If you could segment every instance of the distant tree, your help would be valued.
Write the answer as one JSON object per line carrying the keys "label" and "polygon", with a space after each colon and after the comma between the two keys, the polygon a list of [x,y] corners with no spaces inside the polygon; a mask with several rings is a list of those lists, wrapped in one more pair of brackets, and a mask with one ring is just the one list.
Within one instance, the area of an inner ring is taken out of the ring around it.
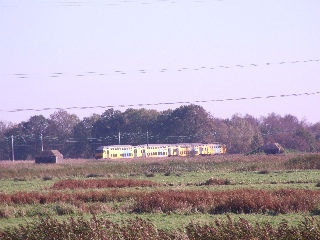
{"label": "distant tree", "polygon": [[70,152],[72,152],[72,149],[70,149],[71,143],[73,142],[71,138],[73,137],[73,132],[74,128],[80,121],[80,120],[77,115],[73,114],[69,114],[69,113],[63,110],[60,110],[50,115],[49,122],[48,130],[48,134],[51,138],[46,138],[46,141],[49,148],[54,148],[60,151],[65,157],[69,157]]}
{"label": "distant tree", "polygon": [[150,139],[150,143],[165,143],[169,142],[167,136],[168,136],[167,128],[166,124],[169,122],[169,119],[173,111],[174,110],[169,109],[164,111],[159,112],[159,113],[155,120],[154,124],[150,125],[150,137],[152,137],[152,139]]}
{"label": "distant tree", "polygon": [[72,136],[74,126],[76,126],[80,121],[80,120],[77,115],[73,114],[69,114],[68,112],[63,110],[60,110],[50,115],[49,122],[49,129],[51,136],[64,137],[68,137]]}
{"label": "distant tree", "polygon": [[262,145],[262,138],[258,126],[251,116],[246,115],[246,117],[240,116],[242,115],[234,114],[231,119],[226,121],[228,131],[227,144],[227,148],[229,153],[247,153]]}
{"label": "distant tree", "polygon": [[155,110],[148,110],[144,108],[140,109],[135,109],[129,108],[123,113],[125,120],[125,125],[123,130],[125,135],[125,141],[126,143],[135,144],[145,144],[147,140],[146,139],[146,133],[148,132],[150,136],[150,141],[151,139],[154,143],[157,140],[153,138],[157,137],[153,134],[153,127],[156,122],[158,115],[159,117],[159,112]]}
{"label": "distant tree", "polygon": [[112,108],[105,111],[98,120],[94,123],[93,128],[93,136],[101,139],[101,144],[108,145],[113,144],[117,144],[118,142],[118,134],[124,129],[125,125],[125,118],[121,111],[120,111]]}
{"label": "distant tree", "polygon": [[24,138],[28,146],[28,148],[26,152],[27,154],[27,158],[30,159],[34,159],[37,154],[42,150],[43,137],[47,136],[48,129],[49,125],[49,120],[44,117],[44,116],[40,115],[36,115],[31,117],[30,118],[27,122],[22,122],[21,125]]}
{"label": "distant tree", "polygon": [[316,147],[316,143],[314,137],[310,131],[309,127],[302,121],[299,121],[295,116],[288,114],[283,117],[274,113],[262,118],[260,128],[266,142],[276,142],[280,144],[284,147],[288,149],[292,149],[300,151],[314,151]]}
{"label": "distant tree", "polygon": [[12,141],[13,139],[14,153],[14,159],[17,160],[22,160],[27,159],[28,151],[27,153],[28,148],[26,140],[25,141],[22,125],[21,123],[12,126],[5,132],[5,136],[4,137],[6,140],[5,144],[6,148],[7,158],[8,159],[12,160]]}
{"label": "distant tree", "polygon": [[14,124],[10,122],[0,121],[0,160],[6,160],[10,159],[10,148],[11,138],[9,138],[7,133],[14,125]]}
{"label": "distant tree", "polygon": [[320,152],[320,122],[318,122],[310,126],[309,127],[310,131],[312,134],[315,140],[316,144],[316,151]]}
{"label": "distant tree", "polygon": [[92,133],[93,125],[100,119],[100,115],[96,114],[91,115],[93,116],[87,117],[86,117],[76,125],[74,126],[73,133],[74,142],[72,145],[72,150],[68,151],[70,152],[70,157],[75,158],[92,158],[93,156],[94,150],[101,144],[96,141],[98,140],[94,138]]}
{"label": "distant tree", "polygon": [[172,113],[164,120],[163,124],[163,135],[167,137],[167,142],[210,142],[214,139],[213,132],[213,117],[206,111],[202,107],[197,105],[192,104],[190,105],[182,106],[172,111]]}

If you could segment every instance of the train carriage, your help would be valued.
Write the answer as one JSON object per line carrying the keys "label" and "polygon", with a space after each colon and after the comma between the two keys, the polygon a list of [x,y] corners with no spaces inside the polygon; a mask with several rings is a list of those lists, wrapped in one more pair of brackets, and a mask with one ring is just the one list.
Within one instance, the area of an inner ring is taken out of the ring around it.
{"label": "train carriage", "polygon": [[144,149],[146,149],[146,156],[149,157],[168,157],[168,146],[165,144],[149,144],[147,145],[143,145]]}
{"label": "train carriage", "polygon": [[95,158],[97,159],[101,158],[106,159],[111,159],[128,158],[132,158],[134,157],[133,152],[133,146],[129,145],[112,145],[108,146],[101,146],[96,149]]}
{"label": "train carriage", "polygon": [[220,154],[226,154],[226,146],[222,144],[218,143],[204,144],[206,143],[180,143],[178,144],[147,144],[135,146],[129,145],[119,145],[101,146],[96,149],[95,154],[95,159],[116,159],[129,158],[152,157],[164,157],[179,156],[183,157],[190,156],[202,156]]}

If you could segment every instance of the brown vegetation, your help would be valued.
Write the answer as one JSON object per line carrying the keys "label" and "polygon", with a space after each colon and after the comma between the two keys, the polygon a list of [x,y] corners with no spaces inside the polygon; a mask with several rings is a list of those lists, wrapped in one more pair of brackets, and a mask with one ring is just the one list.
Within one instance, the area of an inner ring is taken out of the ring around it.
{"label": "brown vegetation", "polygon": [[258,190],[242,189],[240,190],[218,191],[217,192],[207,191],[155,191],[150,193],[146,193],[139,197],[134,207],[135,212],[143,213],[162,212],[166,213],[175,212],[192,212],[213,213],[213,214],[230,212],[237,213],[265,213],[272,214],[298,212],[312,212],[320,203],[320,191],[304,190],[282,190],[272,191]]}
{"label": "brown vegetation", "polygon": [[33,192],[19,192],[12,194],[8,194],[0,193],[0,204],[42,204],[60,202],[70,203],[81,202],[100,202],[119,201],[123,201],[132,198],[136,198],[140,194],[139,191],[132,192],[115,190],[105,191],[95,191],[91,190],[91,191],[68,193],[60,191],[55,191],[47,193]]}
{"label": "brown vegetation", "polygon": [[237,239],[241,240],[254,239],[268,240],[279,239],[289,239],[293,240],[308,239],[320,239],[320,223],[318,219],[312,218],[306,218],[297,226],[290,226],[284,221],[276,227],[272,227],[269,223],[259,224],[252,224],[245,219],[241,219],[234,221],[230,218],[226,221],[216,220],[212,223],[207,224],[191,223],[183,230],[178,230],[172,231],[159,229],[149,221],[138,218],[131,220],[124,221],[120,224],[114,223],[95,216],[88,220],[81,218],[70,218],[62,222],[56,220],[51,218],[42,219],[29,223],[25,226],[21,225],[13,229],[8,229],[0,231],[0,238],[4,240],[22,239],[26,240],[41,239],[51,240],[58,239],[105,240],[136,239],[153,240],[157,239],[188,240],[202,240],[211,239],[222,240]]}

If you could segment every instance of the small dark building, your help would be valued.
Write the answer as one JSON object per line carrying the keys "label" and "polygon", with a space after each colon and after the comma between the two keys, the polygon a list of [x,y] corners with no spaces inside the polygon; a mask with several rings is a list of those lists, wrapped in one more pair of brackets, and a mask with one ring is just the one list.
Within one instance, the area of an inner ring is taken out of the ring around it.
{"label": "small dark building", "polygon": [[35,162],[36,164],[45,163],[57,163],[62,161],[63,159],[63,155],[57,150],[45,150],[47,151],[43,151],[36,156],[35,158]]}
{"label": "small dark building", "polygon": [[284,148],[278,143],[273,143],[269,142],[262,147],[261,148],[262,151],[267,154],[277,154],[282,153],[284,152]]}

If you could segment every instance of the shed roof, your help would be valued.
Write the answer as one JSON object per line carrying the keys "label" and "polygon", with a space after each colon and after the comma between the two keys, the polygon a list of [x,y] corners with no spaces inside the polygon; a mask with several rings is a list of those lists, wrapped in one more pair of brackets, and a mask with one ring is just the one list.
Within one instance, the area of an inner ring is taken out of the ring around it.
{"label": "shed roof", "polygon": [[62,156],[62,154],[57,150],[46,150],[44,151],[43,151],[37,155],[37,157],[41,157],[56,156]]}
{"label": "shed roof", "polygon": [[280,149],[283,147],[278,143],[269,142],[265,144],[262,148],[263,150],[274,149]]}

